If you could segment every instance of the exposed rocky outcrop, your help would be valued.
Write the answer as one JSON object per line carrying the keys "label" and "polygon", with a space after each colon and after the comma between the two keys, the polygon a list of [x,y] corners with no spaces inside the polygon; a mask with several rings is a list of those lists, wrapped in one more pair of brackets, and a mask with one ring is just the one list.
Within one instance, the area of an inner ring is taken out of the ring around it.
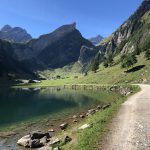
{"label": "exposed rocky outcrop", "polygon": [[111,52],[115,53],[120,52],[125,53],[137,51],[139,49],[143,49],[143,47],[145,44],[148,39],[149,41],[149,31],[150,33],[149,24],[150,26],[148,19],[149,21],[150,15],[150,1],[148,0],[144,0],[142,4],[133,15],[118,28],[111,36],[103,40],[100,44],[100,45],[99,49],[102,50],[102,49],[107,53]]}
{"label": "exposed rocky outcrop", "polygon": [[88,65],[95,56],[97,54],[98,50],[94,47],[91,48],[86,46],[82,46],[80,50],[80,55],[78,61],[82,66],[84,66]]}
{"label": "exposed rocky outcrop", "polygon": [[6,25],[1,29],[0,34],[0,39],[6,40],[11,42],[20,43],[25,43],[31,40],[32,38],[30,34],[28,34],[26,30],[19,27],[14,27],[14,28],[9,25]]}

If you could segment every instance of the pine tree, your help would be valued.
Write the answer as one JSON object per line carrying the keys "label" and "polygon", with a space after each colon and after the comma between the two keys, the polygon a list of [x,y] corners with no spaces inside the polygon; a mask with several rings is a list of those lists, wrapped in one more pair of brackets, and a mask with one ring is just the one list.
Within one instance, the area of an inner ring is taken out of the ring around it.
{"label": "pine tree", "polygon": [[145,58],[148,60],[150,60],[150,49],[149,49],[145,51]]}
{"label": "pine tree", "polygon": [[99,68],[99,61],[96,59],[94,59],[92,63],[92,72],[93,70],[96,74],[96,72]]}
{"label": "pine tree", "polygon": [[133,67],[134,64],[137,63],[137,59],[135,55],[131,54],[126,54],[128,55],[122,55],[121,58],[121,64],[122,68],[127,68],[127,72],[130,67]]}
{"label": "pine tree", "polygon": [[106,69],[108,66],[112,66],[113,62],[114,62],[113,57],[113,55],[111,53],[109,54],[105,57],[104,58],[103,64]]}

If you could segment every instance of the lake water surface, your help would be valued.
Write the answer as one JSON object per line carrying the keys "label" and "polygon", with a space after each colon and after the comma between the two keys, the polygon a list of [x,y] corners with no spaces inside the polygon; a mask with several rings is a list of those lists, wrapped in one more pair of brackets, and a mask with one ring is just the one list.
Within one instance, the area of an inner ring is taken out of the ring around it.
{"label": "lake water surface", "polygon": [[[104,92],[88,90],[89,91],[83,90],[69,90],[58,88],[45,88],[41,89],[0,89],[0,134],[1,134],[6,131],[8,132],[13,131],[17,134],[13,140],[13,142],[17,142],[15,140],[21,136],[26,134],[30,131],[37,130],[47,130],[51,128],[55,128],[59,127],[59,124],[62,123],[74,115],[78,115],[82,113],[85,113],[88,109],[96,107],[98,105],[102,105],[110,103],[117,99],[119,95],[115,93]],[[11,140],[7,137],[8,141],[4,142],[1,142],[4,138],[0,135],[0,148],[6,144],[11,145]]]}

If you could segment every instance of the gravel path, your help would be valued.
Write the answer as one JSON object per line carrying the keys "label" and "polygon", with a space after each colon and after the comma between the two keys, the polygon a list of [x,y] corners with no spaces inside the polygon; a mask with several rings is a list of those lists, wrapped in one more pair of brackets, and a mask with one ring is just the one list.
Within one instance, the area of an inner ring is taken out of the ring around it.
{"label": "gravel path", "polygon": [[140,86],[142,90],[136,94],[130,97],[122,106],[116,117],[113,119],[110,132],[106,138],[104,143],[105,143],[102,148],[104,150],[150,150],[150,85],[138,85]]}

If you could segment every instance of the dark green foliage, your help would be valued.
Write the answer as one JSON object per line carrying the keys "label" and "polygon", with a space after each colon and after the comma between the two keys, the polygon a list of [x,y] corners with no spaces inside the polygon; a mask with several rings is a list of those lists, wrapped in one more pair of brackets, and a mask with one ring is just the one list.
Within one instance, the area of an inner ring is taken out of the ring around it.
{"label": "dark green foliage", "polygon": [[107,68],[109,66],[106,60],[103,62],[104,67]]}
{"label": "dark green foliage", "polygon": [[133,54],[124,54],[126,55],[122,55],[120,60],[121,62],[122,69],[123,68],[127,68],[127,71],[131,66],[132,68],[134,64],[137,63],[137,59],[135,55]]}
{"label": "dark green foliage", "polygon": [[89,73],[85,72],[84,76],[87,76],[88,74]]}
{"label": "dark green foliage", "polygon": [[148,60],[150,60],[150,49],[149,49],[145,51],[145,58]]}
{"label": "dark green foliage", "polygon": [[[96,72],[99,68],[99,64],[103,62],[103,54],[97,53],[97,54],[93,60],[92,61],[89,68],[96,73]],[[87,75],[87,74],[86,73],[86,75]]]}
{"label": "dark green foliage", "polygon": [[134,52],[134,55],[140,55],[141,51],[142,50],[138,47],[140,46],[137,46]]}
{"label": "dark green foliage", "polygon": [[112,66],[114,62],[113,57],[113,55],[111,53],[109,54],[105,57],[104,58],[104,62],[103,63],[104,67],[108,68],[106,67],[111,66]]}
{"label": "dark green foliage", "polygon": [[144,42],[142,48],[143,51],[147,51],[146,50],[150,49],[150,36],[148,36]]}
{"label": "dark green foliage", "polygon": [[99,61],[96,59],[94,59],[92,63],[92,67],[91,65],[92,69],[92,71],[96,73],[96,72],[99,68]]}
{"label": "dark green foliage", "polygon": [[57,75],[56,78],[59,79],[62,77],[59,75]]}

